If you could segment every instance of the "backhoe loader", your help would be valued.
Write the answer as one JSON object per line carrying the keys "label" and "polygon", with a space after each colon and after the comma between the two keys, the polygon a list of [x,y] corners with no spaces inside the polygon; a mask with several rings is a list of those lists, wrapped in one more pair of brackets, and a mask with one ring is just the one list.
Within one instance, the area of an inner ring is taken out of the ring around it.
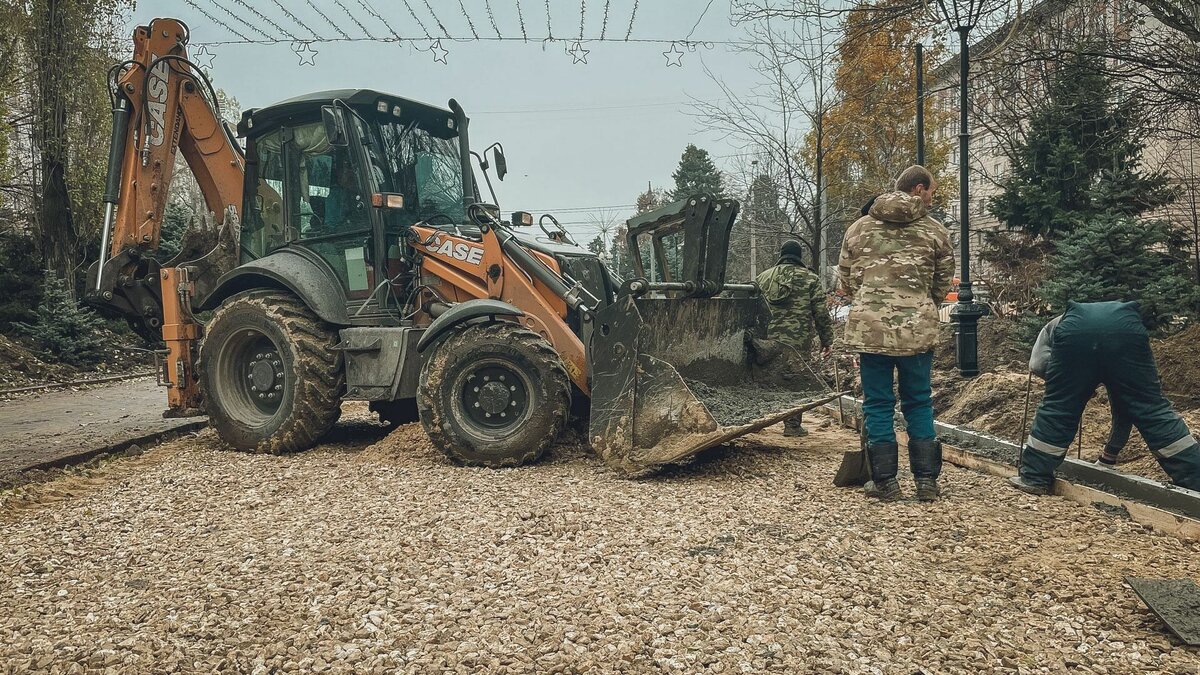
{"label": "backhoe loader", "polygon": [[[311,93],[243,113],[235,131],[222,122],[211,82],[187,57],[188,28],[176,19],[158,19],[135,29],[133,57],[113,68],[113,122],[101,257],[89,270],[87,300],[126,317],[142,334],[164,340],[162,371],[170,416],[206,414],[222,439],[238,450],[279,453],[311,447],[336,422],[342,400],[368,401],[386,422],[421,422],[436,446],[458,463],[496,467],[533,462],[557,439],[576,407],[587,420],[587,439],[603,460],[629,473],[644,473],[818,404],[795,393],[779,398],[771,411],[745,402],[756,414],[723,427],[697,392],[756,391],[755,341],[764,337],[766,311],[753,285],[725,283],[725,260],[738,202],[698,195],[629,221],[629,243],[640,265],[642,242],[649,242],[659,273],[620,281],[546,215],[535,231],[532,214],[516,212],[506,219],[480,196],[473,157],[486,179],[493,162],[500,180],[507,170],[502,148],[480,155],[470,151],[467,114],[453,99],[445,109],[365,88]],[[161,266],[154,260],[177,153],[181,153],[201,188],[213,225],[186,232],[179,256]]]}

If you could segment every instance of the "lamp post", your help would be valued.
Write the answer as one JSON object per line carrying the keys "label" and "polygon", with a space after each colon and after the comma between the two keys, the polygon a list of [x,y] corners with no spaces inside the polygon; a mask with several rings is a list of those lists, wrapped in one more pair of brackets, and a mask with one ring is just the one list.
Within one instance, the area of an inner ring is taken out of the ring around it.
{"label": "lamp post", "polygon": [[955,324],[956,352],[957,365],[962,376],[969,377],[979,374],[977,333],[979,319],[986,314],[986,308],[974,302],[974,297],[970,275],[969,180],[969,104],[968,89],[969,67],[969,34],[980,18],[986,0],[937,0],[937,4],[950,28],[959,34],[960,118],[959,147],[960,207],[959,219],[960,229],[960,286],[957,303],[951,312],[951,320]]}

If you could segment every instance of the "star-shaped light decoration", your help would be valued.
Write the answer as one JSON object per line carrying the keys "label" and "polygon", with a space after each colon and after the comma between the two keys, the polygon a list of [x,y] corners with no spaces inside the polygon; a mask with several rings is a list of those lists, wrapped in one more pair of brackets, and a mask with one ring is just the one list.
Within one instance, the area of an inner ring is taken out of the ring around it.
{"label": "star-shaped light decoration", "polygon": [[444,64],[448,64],[447,57],[449,51],[443,48],[439,39],[433,42],[430,49],[434,56],[434,61]]}
{"label": "star-shaped light decoration", "polygon": [[215,54],[209,51],[207,45],[200,45],[199,48],[190,55],[190,60],[199,68],[206,70],[211,70]]}
{"label": "star-shaped light decoration", "polygon": [[587,56],[591,51],[583,48],[581,42],[576,41],[567,52],[569,54],[573,57],[573,63],[576,64],[582,63],[587,65]]}
{"label": "star-shaped light decoration", "polygon": [[682,59],[684,52],[679,47],[678,42],[672,42],[671,48],[663,53],[667,61],[667,67],[675,66],[682,67]]}
{"label": "star-shaped light decoration", "polygon": [[318,53],[312,46],[311,42],[298,43],[293,45],[293,51],[300,57],[299,65],[310,65],[315,66],[315,58]]}

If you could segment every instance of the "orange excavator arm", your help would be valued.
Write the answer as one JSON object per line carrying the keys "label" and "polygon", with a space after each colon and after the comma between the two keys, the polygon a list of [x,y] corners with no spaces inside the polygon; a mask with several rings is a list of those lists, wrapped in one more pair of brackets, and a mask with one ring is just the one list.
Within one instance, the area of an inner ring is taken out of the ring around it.
{"label": "orange excavator arm", "polygon": [[[162,336],[167,345],[165,376],[171,415],[198,413],[201,403],[193,363],[200,327],[190,314],[190,298],[197,284],[209,285],[236,264],[245,161],[242,151],[219,117],[215,92],[199,68],[187,60],[188,28],[176,19],[157,19],[134,30],[132,58],[114,67],[117,72],[113,95],[113,129],[105,194],[105,215],[99,260],[89,270],[87,300],[124,316],[146,337]],[[162,267],[151,255],[159,248],[165,209],[179,151],[193,173],[216,225],[208,231],[188,231],[177,257]]]}

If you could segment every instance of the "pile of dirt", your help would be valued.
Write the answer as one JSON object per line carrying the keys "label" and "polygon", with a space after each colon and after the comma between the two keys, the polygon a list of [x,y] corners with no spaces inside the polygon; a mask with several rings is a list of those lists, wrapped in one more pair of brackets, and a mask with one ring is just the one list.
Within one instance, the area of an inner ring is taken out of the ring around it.
{"label": "pile of dirt", "polygon": [[1197,358],[1197,345],[1200,341],[1200,325],[1193,325],[1178,333],[1166,338],[1152,341],[1152,347],[1164,389],[1177,407],[1184,409],[1200,408],[1200,358]]}
{"label": "pile of dirt", "polygon": [[51,383],[69,382],[74,380],[154,371],[154,356],[141,344],[141,340],[130,334],[119,334],[105,329],[104,334],[105,342],[109,346],[100,362],[93,367],[77,367],[61,362],[56,362],[40,353],[34,343],[26,338],[0,335],[0,390]]}
{"label": "pile of dirt", "polygon": [[[1019,324],[1013,319],[1001,317],[985,317],[979,321],[977,339],[978,360],[982,370],[1008,369],[1019,370],[1025,368],[1029,357],[1029,350],[1020,337],[1021,333]],[[934,369],[950,371],[957,369],[956,358],[955,329],[953,324],[941,324],[939,340],[934,349]]]}
{"label": "pile of dirt", "polygon": [[[1021,443],[1021,420],[1025,413],[1025,396],[1028,374],[1004,370],[968,379],[935,373],[935,409],[939,420],[983,432],[1016,443]],[[1110,434],[1111,411],[1106,391],[1101,387],[1086,408],[1082,417],[1082,446],[1078,437],[1073,441],[1069,455],[1087,461],[1096,461]],[[1119,462],[1121,470],[1161,481],[1168,479],[1136,431],[1121,454]],[[1043,392],[1042,381],[1035,377],[1030,388],[1029,405],[1025,433],[1028,433]],[[1200,430],[1200,409],[1181,413],[1192,429]]]}

